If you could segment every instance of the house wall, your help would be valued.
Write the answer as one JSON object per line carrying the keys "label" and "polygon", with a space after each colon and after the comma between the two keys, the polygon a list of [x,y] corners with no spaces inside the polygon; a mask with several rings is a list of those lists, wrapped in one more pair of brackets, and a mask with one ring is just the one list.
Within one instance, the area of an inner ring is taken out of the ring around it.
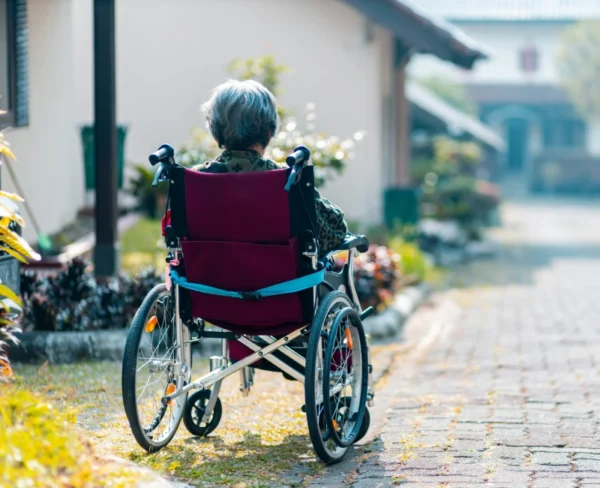
{"label": "house wall", "polygon": [[[27,127],[13,129],[5,132],[18,159],[14,169],[24,194],[43,232],[53,231],[72,221],[83,202],[83,170],[81,161],[79,137],[75,123],[75,111],[73,66],[70,54],[73,41],[72,33],[69,27],[71,19],[71,0],[28,0],[29,28],[29,69],[30,119]],[[6,167],[2,171],[2,188],[9,191],[16,191]],[[30,215],[24,214],[30,224],[24,230],[24,236],[29,239],[35,238]]]}
{"label": "house wall", "polygon": [[[355,155],[342,178],[328,185],[322,192],[344,209],[349,219],[377,223],[381,216],[381,194],[383,163],[382,143],[383,103],[382,90],[391,43],[391,34],[375,28],[369,41],[364,17],[338,0],[307,0],[292,2],[272,0],[180,0],[169,2],[162,0],[119,0],[117,4],[117,50],[118,122],[130,125],[125,156],[129,162],[144,163],[149,153],[165,141],[177,146],[186,141],[191,127],[204,125],[204,119],[198,108],[208,97],[211,89],[228,78],[227,64],[236,57],[254,57],[271,53],[279,63],[289,66],[290,71],[282,76],[280,102],[300,115],[310,101],[316,104],[317,130],[345,138],[360,130],[366,130],[367,136],[355,149]],[[92,79],[92,0],[75,0],[73,4],[73,50],[77,123],[90,122],[93,114]]]}
{"label": "house wall", "polygon": [[[440,61],[429,55],[415,58],[409,65],[409,72],[416,76],[438,75],[446,77],[457,82],[474,83],[525,83],[554,84],[558,83],[558,74],[556,68],[556,58],[561,34],[568,24],[555,22],[547,23],[477,22],[456,23],[466,34],[492,49],[491,59],[479,61],[471,72]],[[519,54],[522,48],[531,43],[536,46],[538,53],[538,72],[529,74],[521,72]]]}

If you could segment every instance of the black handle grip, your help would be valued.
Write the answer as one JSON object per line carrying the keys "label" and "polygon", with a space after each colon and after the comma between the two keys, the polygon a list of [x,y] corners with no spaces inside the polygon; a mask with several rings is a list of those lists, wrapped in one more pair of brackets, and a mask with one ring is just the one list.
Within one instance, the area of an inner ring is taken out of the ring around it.
{"label": "black handle grip", "polygon": [[175,153],[173,147],[167,144],[162,144],[156,152],[152,153],[149,157],[149,161],[151,164],[153,166],[160,162],[173,157]]}
{"label": "black handle grip", "polygon": [[299,146],[295,148],[293,153],[286,158],[286,162],[290,168],[297,164],[301,164],[307,162],[310,158],[311,152],[307,147],[303,146]]}

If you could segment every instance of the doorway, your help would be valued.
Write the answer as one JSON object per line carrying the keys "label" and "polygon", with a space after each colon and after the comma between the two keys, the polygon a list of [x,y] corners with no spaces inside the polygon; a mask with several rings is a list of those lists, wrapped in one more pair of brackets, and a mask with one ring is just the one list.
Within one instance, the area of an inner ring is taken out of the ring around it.
{"label": "doorway", "polygon": [[523,118],[511,118],[506,121],[507,162],[507,167],[510,173],[518,173],[523,171],[527,166],[527,161],[529,149],[530,127],[530,122]]}

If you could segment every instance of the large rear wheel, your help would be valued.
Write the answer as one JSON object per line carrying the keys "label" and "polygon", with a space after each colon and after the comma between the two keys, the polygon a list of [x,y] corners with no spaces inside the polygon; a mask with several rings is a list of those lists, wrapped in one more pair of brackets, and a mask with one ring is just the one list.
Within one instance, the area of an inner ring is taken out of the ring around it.
{"label": "large rear wheel", "polygon": [[[346,453],[349,445],[357,439],[364,412],[367,376],[365,372],[368,367],[366,344],[361,324],[351,329],[352,350],[348,346],[348,340],[345,332],[337,339],[330,334],[337,317],[343,311],[353,306],[347,295],[337,291],[328,294],[322,301],[312,322],[309,336],[306,361],[305,404],[309,434],[315,451],[320,459],[327,464],[334,464],[341,461]],[[347,396],[354,397],[348,402],[335,400]],[[328,420],[325,410],[326,402],[332,417]],[[326,368],[329,370],[327,385],[324,385]],[[335,428],[338,419],[342,424]],[[341,441],[336,442],[335,433]],[[345,439],[348,445],[342,445]]]}
{"label": "large rear wheel", "polygon": [[368,384],[368,364],[366,339],[360,318],[353,308],[347,307],[336,313],[331,327],[328,332],[327,345],[324,360],[323,381],[324,412],[327,429],[336,444],[341,447],[348,447],[357,440],[363,423],[366,407]]}
{"label": "large rear wheel", "polygon": [[161,284],[152,289],[145,298],[133,319],[126,343],[123,360],[122,377],[122,390],[124,407],[133,435],[140,446],[150,452],[155,452],[168,444],[175,434],[181,420],[188,394],[180,395],[165,405],[160,400],[166,394],[171,394],[184,386],[189,380],[191,372],[191,354],[188,328],[181,326],[181,337],[178,337],[175,314],[174,293]]}

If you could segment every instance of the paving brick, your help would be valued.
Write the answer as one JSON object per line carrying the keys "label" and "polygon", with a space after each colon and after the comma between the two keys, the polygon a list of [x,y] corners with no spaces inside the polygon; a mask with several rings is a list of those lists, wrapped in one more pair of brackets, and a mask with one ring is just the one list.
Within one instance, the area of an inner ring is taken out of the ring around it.
{"label": "paving brick", "polygon": [[[471,263],[456,270],[454,275],[463,282],[464,287],[447,295],[460,307],[461,313],[455,318],[441,317],[450,323],[441,337],[419,356],[415,364],[403,365],[390,373],[386,394],[391,399],[379,445],[383,448],[359,469],[354,487],[361,488],[392,485],[433,488],[441,485],[453,488],[569,488],[600,487],[600,384],[600,327],[596,326],[600,308],[597,298],[600,291],[600,242],[596,234],[600,224],[599,205],[573,204],[569,206],[524,203],[512,206],[509,214],[519,230],[504,229],[499,235],[506,245],[497,259]],[[416,340],[431,322],[435,309],[420,311],[406,327],[407,339]],[[335,486],[333,477],[321,486]],[[413,445],[408,450],[406,439],[411,436]]]}
{"label": "paving brick", "polygon": [[571,458],[569,454],[565,453],[553,453],[535,452],[532,457],[532,463],[542,465],[550,465],[554,466],[569,465],[571,464]]}
{"label": "paving brick", "polygon": [[525,471],[523,472],[513,471],[506,469],[501,469],[489,474],[489,480],[495,485],[496,483],[523,484],[527,484],[531,482],[533,472]]}
{"label": "paving brick", "polygon": [[597,472],[600,473],[600,459],[578,459],[573,461],[575,465],[575,471]]}
{"label": "paving brick", "polygon": [[549,478],[536,478],[533,484],[533,488],[577,488],[577,480],[574,476],[572,480],[561,479]]}

